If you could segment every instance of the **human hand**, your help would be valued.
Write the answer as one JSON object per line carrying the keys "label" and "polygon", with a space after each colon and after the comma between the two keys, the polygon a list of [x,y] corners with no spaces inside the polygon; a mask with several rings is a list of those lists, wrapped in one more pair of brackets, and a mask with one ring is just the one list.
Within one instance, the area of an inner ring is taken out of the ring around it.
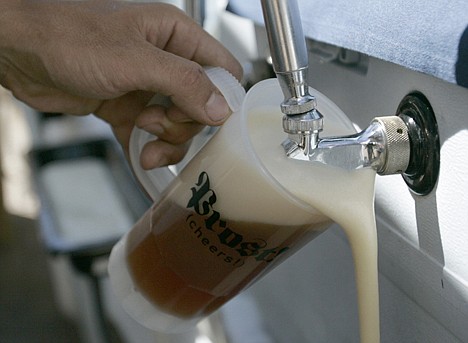
{"label": "human hand", "polygon": [[[0,0],[0,83],[12,91],[15,97],[40,111],[82,115],[93,113],[108,122],[112,127],[117,138],[127,153],[130,134],[135,124],[149,132],[158,136],[158,140],[147,144],[141,153],[141,166],[147,169],[178,162],[185,154],[188,141],[206,125],[221,125],[229,115],[229,109],[224,99],[207,77],[202,68],[207,65],[224,67],[239,79],[242,72],[239,64],[227,50],[181,11],[172,6],[158,3],[148,4],[125,3],[114,1],[19,1]],[[169,97],[173,104],[168,108],[147,104],[154,94],[161,94]]]}

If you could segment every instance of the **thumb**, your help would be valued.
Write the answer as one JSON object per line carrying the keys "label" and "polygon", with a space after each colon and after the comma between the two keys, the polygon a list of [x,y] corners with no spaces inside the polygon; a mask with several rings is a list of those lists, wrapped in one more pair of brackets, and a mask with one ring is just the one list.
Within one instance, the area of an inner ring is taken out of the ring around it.
{"label": "thumb", "polygon": [[143,89],[149,91],[162,94],[168,96],[176,107],[188,117],[193,120],[206,125],[220,125],[227,119],[231,112],[228,104],[220,92],[210,80],[204,70],[202,66],[197,63],[153,47],[154,51],[150,54],[146,60],[151,68],[141,68],[144,73],[139,80],[145,79]]}
{"label": "thumb", "polygon": [[[194,62],[178,58],[174,58],[176,61],[166,64],[164,71],[168,76],[164,85],[160,85],[160,91],[164,94],[169,95],[174,105],[189,117],[194,120],[203,124],[210,125],[220,125],[227,119],[231,112],[228,104],[223,96],[220,92],[210,80],[202,66]],[[161,73],[159,75],[161,80]]]}
{"label": "thumb", "polygon": [[[215,86],[211,82],[201,66],[220,66],[232,73],[237,78],[242,77],[242,67],[232,54],[219,42],[211,36],[182,12],[172,7],[160,7],[159,11],[152,13],[149,7],[142,19],[145,25],[139,25],[140,33],[142,40],[137,41],[142,45],[127,51],[131,55],[126,66],[131,66],[133,76],[136,77],[134,89],[141,89],[143,81],[145,90],[163,94],[170,97],[174,105],[191,119],[206,125],[220,125],[230,114],[229,106]],[[164,15],[164,20],[155,20],[154,17]],[[137,58],[139,63],[135,63],[135,55]]]}

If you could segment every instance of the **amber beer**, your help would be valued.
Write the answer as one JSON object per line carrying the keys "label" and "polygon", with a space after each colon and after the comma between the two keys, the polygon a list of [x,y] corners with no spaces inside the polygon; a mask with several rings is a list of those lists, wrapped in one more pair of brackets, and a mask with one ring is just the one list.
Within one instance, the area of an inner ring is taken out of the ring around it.
{"label": "amber beer", "polygon": [[317,235],[328,223],[317,223],[314,228],[309,224],[288,227],[254,222],[244,222],[223,218],[221,210],[216,205],[217,196],[215,190],[211,189],[209,175],[202,171],[197,181],[188,191],[188,200],[183,206],[168,199],[164,199],[146,214],[129,235],[127,244],[127,262],[135,287],[146,298],[159,309],[175,316],[185,318],[204,317],[218,308],[247,286],[264,271],[276,264],[289,254],[298,241],[302,244]]}

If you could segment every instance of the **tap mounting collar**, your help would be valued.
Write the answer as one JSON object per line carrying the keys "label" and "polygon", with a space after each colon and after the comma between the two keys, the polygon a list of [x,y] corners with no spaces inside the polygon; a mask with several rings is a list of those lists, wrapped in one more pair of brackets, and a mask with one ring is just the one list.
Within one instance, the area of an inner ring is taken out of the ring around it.
{"label": "tap mounting collar", "polygon": [[404,121],[408,129],[410,140],[410,158],[408,166],[402,175],[404,180],[413,193],[420,195],[427,195],[433,190],[437,182],[440,168],[440,143],[436,118],[432,108],[427,98],[421,92],[414,92],[407,95],[400,103],[396,114]]}

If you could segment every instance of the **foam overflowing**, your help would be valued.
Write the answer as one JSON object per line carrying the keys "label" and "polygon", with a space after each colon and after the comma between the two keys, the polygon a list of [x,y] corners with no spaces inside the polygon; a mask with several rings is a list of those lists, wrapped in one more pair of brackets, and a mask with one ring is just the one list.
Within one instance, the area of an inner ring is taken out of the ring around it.
{"label": "foam overflowing", "polygon": [[[282,116],[275,107],[267,107],[256,110],[250,115],[251,127],[269,126],[264,130],[252,136],[252,142],[262,162],[270,172],[274,178],[298,198],[316,209],[340,225],[345,232],[352,248],[355,265],[355,271],[358,296],[361,343],[375,343],[380,341],[379,324],[379,306],[377,252],[377,237],[374,213],[374,189],[375,171],[371,169],[347,170],[321,164],[294,160],[287,158],[281,148],[274,144],[281,129],[268,124],[272,116]],[[324,132],[324,136],[346,134],[348,129],[337,121],[330,117],[334,113],[330,113],[324,117],[331,119],[325,122],[325,127],[329,130]]]}

